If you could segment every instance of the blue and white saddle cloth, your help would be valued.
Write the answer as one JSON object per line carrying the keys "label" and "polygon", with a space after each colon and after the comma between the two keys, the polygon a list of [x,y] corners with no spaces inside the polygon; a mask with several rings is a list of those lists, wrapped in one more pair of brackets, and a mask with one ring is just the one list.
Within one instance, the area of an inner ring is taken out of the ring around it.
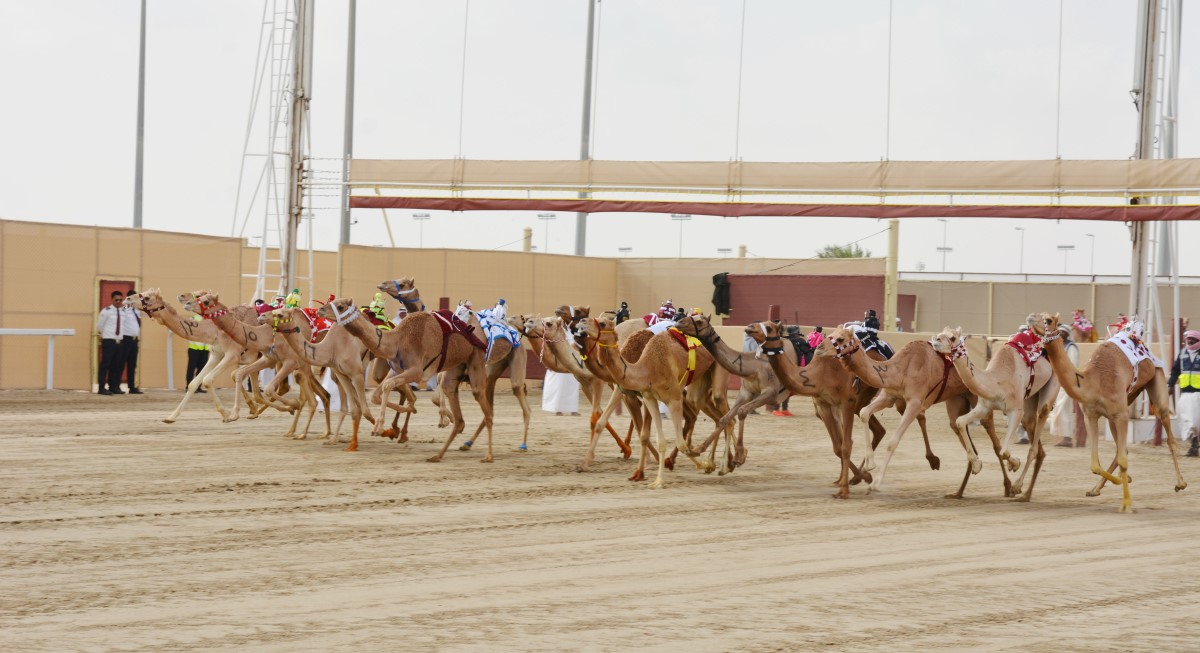
{"label": "blue and white saddle cloth", "polygon": [[498,304],[493,309],[484,309],[476,312],[479,322],[487,343],[486,360],[489,360],[495,341],[504,339],[509,341],[514,349],[520,347],[520,333],[506,323],[506,307],[502,304]]}

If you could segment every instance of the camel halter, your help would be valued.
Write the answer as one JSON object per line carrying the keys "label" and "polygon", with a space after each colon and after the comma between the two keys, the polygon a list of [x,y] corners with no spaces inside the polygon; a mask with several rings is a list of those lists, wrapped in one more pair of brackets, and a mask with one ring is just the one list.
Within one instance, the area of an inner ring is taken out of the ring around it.
{"label": "camel halter", "polygon": [[1061,339],[1062,335],[1058,328],[1054,329],[1052,334],[1044,334],[1040,336],[1040,338],[1043,344],[1055,341]]}
{"label": "camel halter", "polygon": [[[694,316],[687,316],[687,319],[690,320],[696,333],[696,338],[702,342],[706,347],[711,347],[720,341],[720,337],[710,323],[708,326],[709,328],[708,334],[702,333]],[[712,336],[712,340],[706,340],[710,334]]]}
{"label": "camel halter", "polygon": [[199,313],[203,319],[213,320],[218,317],[221,317],[229,313],[229,309],[225,308],[212,313],[208,313],[205,304],[199,302]]}
{"label": "camel halter", "polygon": [[[280,328],[281,320],[280,316],[276,315],[272,315],[272,327],[277,333],[284,334],[297,333],[300,331],[300,327],[294,325],[291,329]],[[292,318],[288,317],[288,322],[292,323]]]}
{"label": "camel halter", "polygon": [[835,343],[831,342],[835,351],[835,358],[839,359],[839,360],[847,358],[860,350],[859,342],[855,339],[853,349],[848,349],[847,351],[843,351],[843,347],[848,348],[849,344],[841,346]]}
{"label": "camel halter", "polygon": [[[967,351],[964,343],[961,341],[953,346],[949,353],[938,352],[946,361],[952,362],[960,358],[967,356]],[[930,344],[933,345],[936,343],[936,339],[931,339]]]}
{"label": "camel halter", "polygon": [[543,322],[543,335],[539,336],[526,332],[525,336],[532,339],[539,338],[543,340],[543,345],[538,357],[540,361],[544,363],[544,358],[550,345],[559,343],[566,342],[566,333],[564,332],[561,338],[556,340],[550,340],[545,334],[545,325]]}
{"label": "camel halter", "polygon": [[360,314],[358,310],[351,306],[347,308],[347,312],[344,314],[340,312],[337,305],[331,303],[335,317],[335,323],[340,326],[345,326],[350,322],[357,318]]}

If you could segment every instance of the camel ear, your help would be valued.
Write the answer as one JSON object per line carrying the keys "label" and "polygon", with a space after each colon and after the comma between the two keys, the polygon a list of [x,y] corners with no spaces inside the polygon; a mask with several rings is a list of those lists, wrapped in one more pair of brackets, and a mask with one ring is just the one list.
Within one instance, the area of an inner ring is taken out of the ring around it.
{"label": "camel ear", "polygon": [[1060,314],[1056,312],[1053,317],[1056,323],[1059,322],[1060,318]]}
{"label": "camel ear", "polygon": [[353,298],[349,297],[346,298],[347,304],[349,306],[354,306],[355,304]]}
{"label": "camel ear", "polygon": [[956,335],[960,337],[961,339],[962,333],[962,328],[960,324],[955,330]]}

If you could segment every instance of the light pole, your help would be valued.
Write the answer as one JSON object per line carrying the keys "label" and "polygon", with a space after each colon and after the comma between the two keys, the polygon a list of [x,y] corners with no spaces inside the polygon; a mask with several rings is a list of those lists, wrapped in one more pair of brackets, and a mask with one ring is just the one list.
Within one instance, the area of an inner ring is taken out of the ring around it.
{"label": "light pole", "polygon": [[423,223],[431,218],[430,214],[426,213],[414,213],[411,217],[419,223],[419,247],[423,249]]}
{"label": "light pole", "polygon": [[1094,234],[1089,233],[1084,235],[1091,239],[1090,248],[1090,257],[1089,276],[1092,276],[1094,279],[1094,270],[1095,238]]}
{"label": "light pole", "polygon": [[953,249],[947,246],[947,236],[948,220],[946,219],[938,218],[937,220],[943,223],[943,246],[936,248],[937,251],[942,253],[942,272],[946,272],[946,255],[953,252]]}
{"label": "light pole", "polygon": [[1024,227],[1015,227],[1015,231],[1016,230],[1020,232],[1020,244],[1019,267],[1019,273],[1023,275],[1023,264],[1024,242]]}
{"label": "light pole", "polygon": [[683,225],[684,222],[691,220],[691,214],[671,214],[671,219],[679,223],[679,241],[678,258],[682,258],[682,247]]}
{"label": "light pole", "polygon": [[1075,247],[1074,245],[1058,245],[1056,248],[1064,252],[1064,274],[1068,273],[1067,272],[1067,262],[1070,251],[1074,251]]}
{"label": "light pole", "polygon": [[627,256],[633,251],[633,247],[626,246],[624,247],[618,247],[618,252],[626,256]]}
{"label": "light pole", "polygon": [[556,213],[539,213],[537,217],[544,222],[544,242],[543,253],[549,253],[548,244],[548,233],[549,221],[556,220]]}

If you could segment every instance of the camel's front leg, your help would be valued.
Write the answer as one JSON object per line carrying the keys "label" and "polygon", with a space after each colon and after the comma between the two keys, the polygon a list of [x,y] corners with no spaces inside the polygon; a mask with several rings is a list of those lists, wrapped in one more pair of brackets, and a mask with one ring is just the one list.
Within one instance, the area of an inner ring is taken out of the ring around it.
{"label": "camel's front leg", "polygon": [[896,431],[887,438],[885,456],[877,474],[868,488],[868,492],[881,490],[886,470],[895,451],[904,433],[922,410],[920,401],[909,400]]}
{"label": "camel's front leg", "polygon": [[[176,421],[191,397],[213,373],[217,368],[225,364],[226,359],[232,357],[236,360],[237,355],[229,351],[220,357],[210,355],[201,371],[196,374],[188,385],[185,395],[174,411],[161,421],[170,424]],[[219,400],[215,401],[224,422],[227,415]],[[213,392],[214,399],[216,399],[215,392]]]}
{"label": "camel's front leg", "polygon": [[440,462],[448,448],[455,438],[465,427],[465,423],[462,419],[458,387],[460,383],[458,373],[454,374],[447,374],[439,385],[442,389],[442,401],[446,404],[453,417],[453,426],[449,435],[440,451],[435,455],[427,460],[427,462]]}
{"label": "camel's front leg", "polygon": [[[662,452],[666,451],[667,442],[664,433],[662,423],[662,417],[658,410],[657,399],[649,396],[643,395],[642,400],[646,409],[650,412],[650,416],[653,422],[657,432],[658,446],[658,450]],[[666,455],[661,455],[659,460],[657,476],[655,480],[648,486],[653,489],[659,489],[663,487]],[[682,433],[681,430],[677,435],[677,442],[682,441]],[[672,411],[672,420],[676,414]]]}
{"label": "camel's front leg", "polygon": [[576,468],[576,472],[586,472],[594,461],[595,449],[599,434],[608,427],[608,420],[618,404],[623,400],[623,393],[619,387],[615,387],[608,403],[602,412],[593,419],[590,431],[588,448],[582,461]]}
{"label": "camel's front leg", "polygon": [[867,457],[860,463],[859,467],[862,472],[868,472],[875,469],[874,456],[875,449],[872,438],[871,419],[876,413],[895,404],[897,399],[889,396],[887,392],[881,390],[870,403],[859,411],[859,417],[863,424],[867,447]]}

